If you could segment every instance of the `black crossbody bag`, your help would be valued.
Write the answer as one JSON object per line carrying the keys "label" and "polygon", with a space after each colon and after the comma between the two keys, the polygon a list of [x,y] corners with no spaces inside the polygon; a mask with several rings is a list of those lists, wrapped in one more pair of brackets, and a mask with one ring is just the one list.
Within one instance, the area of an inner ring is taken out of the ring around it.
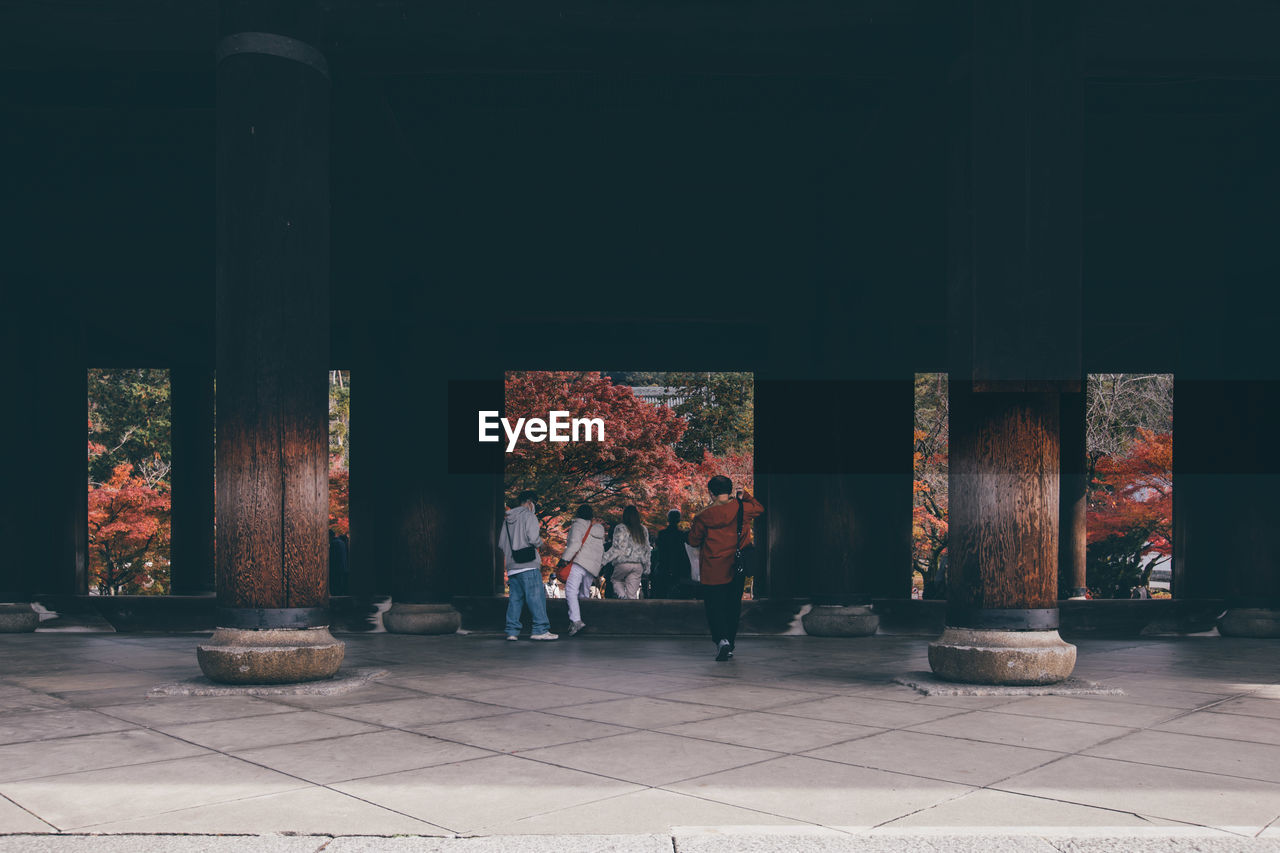
{"label": "black crossbody bag", "polygon": [[744,501],[738,497],[739,508],[737,514],[737,547],[735,551],[733,566],[736,579],[754,575],[756,566],[756,549],[754,544],[742,546],[742,536],[744,524]]}
{"label": "black crossbody bag", "polygon": [[[533,562],[536,558],[537,554],[536,546],[529,545],[519,549],[512,548],[511,556],[513,564]],[[507,529],[509,540],[509,545],[514,546],[514,538],[511,533],[510,522],[506,520]]]}

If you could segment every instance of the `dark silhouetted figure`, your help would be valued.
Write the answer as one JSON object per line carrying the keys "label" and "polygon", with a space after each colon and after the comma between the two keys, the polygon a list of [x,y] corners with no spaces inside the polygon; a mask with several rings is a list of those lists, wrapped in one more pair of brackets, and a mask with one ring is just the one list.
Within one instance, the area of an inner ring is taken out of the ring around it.
{"label": "dark silhouetted figure", "polygon": [[681,513],[677,510],[673,510],[668,513],[668,526],[658,533],[656,547],[656,563],[652,572],[653,598],[689,598],[692,581],[691,566],[686,548],[687,534],[679,528]]}
{"label": "dark silhouetted figure", "polygon": [[331,527],[329,533],[329,587],[330,595],[348,595],[349,561],[349,540],[345,534],[337,535]]}

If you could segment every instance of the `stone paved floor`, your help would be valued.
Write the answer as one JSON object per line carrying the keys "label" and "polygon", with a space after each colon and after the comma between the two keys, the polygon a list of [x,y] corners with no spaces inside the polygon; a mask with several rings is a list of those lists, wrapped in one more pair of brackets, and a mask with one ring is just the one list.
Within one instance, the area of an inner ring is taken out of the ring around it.
{"label": "stone paved floor", "polygon": [[[1125,838],[1129,850],[1141,839],[1218,838],[1224,849],[1280,849],[1280,642],[1200,638],[1081,642],[1077,675],[1125,690],[1124,696],[924,697],[890,679],[927,668],[926,638],[744,638],[735,662],[715,664],[709,642],[692,638],[585,636],[552,644],[508,643],[494,636],[347,636],[349,665],[386,668],[385,678],[339,696],[147,697],[152,687],[196,674],[194,648],[200,635],[0,634],[0,835],[0,850],[76,850],[32,833],[299,833],[315,836],[442,836],[426,846],[385,849],[447,850],[452,836],[609,834],[670,850],[675,836],[682,852],[724,837],[801,840],[815,851],[841,838],[879,839],[880,849],[943,849],[919,839],[981,836],[1022,838],[1037,845],[1046,837],[1086,840]],[[924,847],[893,847],[893,839],[911,839]]]}

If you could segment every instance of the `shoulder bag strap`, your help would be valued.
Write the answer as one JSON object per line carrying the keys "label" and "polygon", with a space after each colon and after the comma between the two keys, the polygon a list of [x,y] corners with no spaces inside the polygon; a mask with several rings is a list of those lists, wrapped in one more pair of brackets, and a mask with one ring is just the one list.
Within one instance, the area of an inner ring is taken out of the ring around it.
{"label": "shoulder bag strap", "polygon": [[[515,545],[515,540],[514,535],[512,532],[512,523],[509,517],[504,520],[504,525],[507,529],[509,542],[508,543],[510,548],[513,552],[527,546],[527,543],[519,548]],[[515,527],[516,532],[519,532],[519,528]]]}
{"label": "shoulder bag strap", "polygon": [[742,499],[738,498],[739,507],[736,515],[737,537],[736,549],[741,550],[742,546],[742,535],[744,523],[744,503]]}

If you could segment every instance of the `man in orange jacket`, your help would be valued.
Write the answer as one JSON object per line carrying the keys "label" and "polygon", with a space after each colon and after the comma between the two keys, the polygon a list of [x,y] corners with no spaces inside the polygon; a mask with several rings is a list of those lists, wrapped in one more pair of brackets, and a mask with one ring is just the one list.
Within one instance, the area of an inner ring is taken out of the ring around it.
{"label": "man in orange jacket", "polygon": [[[736,575],[734,569],[734,559],[736,551],[752,542],[751,521],[763,513],[764,507],[749,494],[739,489],[736,500],[731,497],[733,487],[729,477],[715,476],[707,484],[713,500],[712,505],[696,516],[688,534],[688,545],[700,548],[700,579],[708,624],[713,641],[717,646],[716,660],[725,661],[733,657],[745,577]],[[737,534],[737,518],[740,506],[743,514],[741,542]]]}

